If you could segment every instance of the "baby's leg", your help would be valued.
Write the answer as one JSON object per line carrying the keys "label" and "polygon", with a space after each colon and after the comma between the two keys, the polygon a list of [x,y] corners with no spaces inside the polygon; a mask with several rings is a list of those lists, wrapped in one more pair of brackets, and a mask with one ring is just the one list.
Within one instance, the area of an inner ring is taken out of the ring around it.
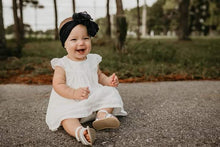
{"label": "baby's leg", "polygon": [[[82,126],[79,121],[79,119],[75,118],[69,118],[71,119],[66,119],[62,121],[62,125],[66,132],[70,135],[76,137],[75,132],[75,131],[78,127]],[[89,141],[87,142],[90,142],[90,139],[87,131],[85,131],[84,134],[85,138]],[[79,134],[79,131],[78,132]]]}

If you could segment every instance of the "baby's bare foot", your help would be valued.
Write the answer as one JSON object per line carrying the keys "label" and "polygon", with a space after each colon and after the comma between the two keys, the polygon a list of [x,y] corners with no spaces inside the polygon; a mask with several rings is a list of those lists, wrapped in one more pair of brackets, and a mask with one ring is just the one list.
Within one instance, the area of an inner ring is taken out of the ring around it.
{"label": "baby's bare foot", "polygon": [[87,129],[86,131],[85,129],[84,134],[85,137],[88,142],[91,142]]}

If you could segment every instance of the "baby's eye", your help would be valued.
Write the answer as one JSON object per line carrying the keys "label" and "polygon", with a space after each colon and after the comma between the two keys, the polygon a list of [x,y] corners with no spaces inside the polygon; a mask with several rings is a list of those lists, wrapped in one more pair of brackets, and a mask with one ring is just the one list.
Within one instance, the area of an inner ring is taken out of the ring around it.
{"label": "baby's eye", "polygon": [[76,41],[78,39],[73,39],[75,38],[71,39],[71,41]]}
{"label": "baby's eye", "polygon": [[83,38],[86,40],[87,40],[90,38],[88,37]]}

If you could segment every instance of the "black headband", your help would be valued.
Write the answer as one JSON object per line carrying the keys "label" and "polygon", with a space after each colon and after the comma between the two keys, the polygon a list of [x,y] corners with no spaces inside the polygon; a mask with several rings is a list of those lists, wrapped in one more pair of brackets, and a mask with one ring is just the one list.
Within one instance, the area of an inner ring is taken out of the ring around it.
{"label": "black headband", "polygon": [[98,25],[93,21],[92,20],[91,16],[85,12],[79,12],[81,13],[76,13],[72,15],[73,20],[68,22],[64,24],[60,30],[59,34],[61,43],[62,43],[63,48],[65,43],[65,42],[69,35],[72,30],[76,25],[81,24],[85,26],[86,26],[87,30],[89,36],[94,37],[98,31],[99,29]]}

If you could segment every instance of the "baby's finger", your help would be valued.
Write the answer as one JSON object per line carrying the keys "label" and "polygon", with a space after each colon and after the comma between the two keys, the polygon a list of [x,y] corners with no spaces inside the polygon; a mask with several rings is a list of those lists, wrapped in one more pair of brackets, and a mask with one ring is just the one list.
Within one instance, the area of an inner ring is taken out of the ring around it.
{"label": "baby's finger", "polygon": [[82,89],[88,93],[90,93],[89,87],[85,87]]}
{"label": "baby's finger", "polygon": [[87,99],[88,97],[88,95],[83,95],[82,94],[81,99]]}
{"label": "baby's finger", "polygon": [[82,92],[86,95],[89,95],[90,93],[90,91],[85,90]]}
{"label": "baby's finger", "polygon": [[118,83],[118,80],[117,75],[114,80],[113,79],[112,83]]}
{"label": "baby's finger", "polygon": [[118,82],[118,77],[115,75],[114,81],[117,82]]}
{"label": "baby's finger", "polygon": [[112,84],[116,87],[120,84],[118,83],[120,82],[116,81]]}
{"label": "baby's finger", "polygon": [[88,94],[89,93],[85,90],[83,90],[81,94],[83,95],[81,96],[87,96]]}
{"label": "baby's finger", "polygon": [[115,75],[116,76],[114,72],[112,75],[112,81],[116,80],[115,79]]}

